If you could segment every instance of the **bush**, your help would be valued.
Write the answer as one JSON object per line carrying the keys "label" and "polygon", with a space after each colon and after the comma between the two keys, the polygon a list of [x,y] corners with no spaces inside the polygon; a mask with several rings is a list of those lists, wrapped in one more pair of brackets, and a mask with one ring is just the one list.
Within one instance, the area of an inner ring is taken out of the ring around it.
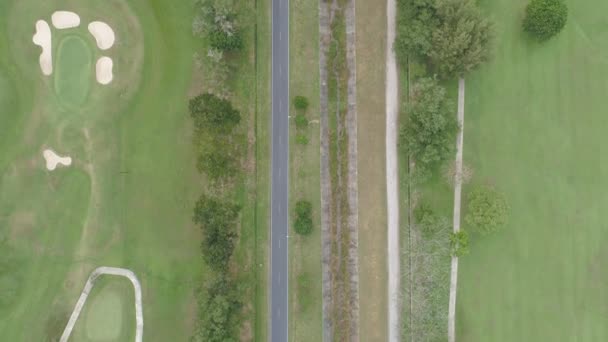
{"label": "bush", "polygon": [[304,129],[308,127],[309,122],[306,116],[305,115],[300,113],[295,116],[295,123],[297,128],[300,129]]}
{"label": "bush", "polygon": [[224,132],[232,130],[235,126],[239,124],[241,119],[240,112],[234,108],[228,100],[222,99],[210,93],[202,93],[189,101],[189,108],[190,114],[194,121],[196,128],[200,130],[208,130],[215,131],[219,130]]}
{"label": "bush", "polygon": [[215,342],[238,341],[238,316],[242,306],[238,293],[233,283],[223,273],[218,279],[214,280],[207,289],[207,300],[199,302],[199,309],[200,319],[195,333],[192,338],[192,342]]}
{"label": "bush", "polygon": [[243,41],[241,36],[240,31],[232,32],[227,32],[220,30],[215,30],[210,32],[209,37],[209,41],[211,48],[228,52],[231,51],[240,50],[243,45]]}
{"label": "bush", "polygon": [[452,232],[450,236],[451,255],[455,257],[460,257],[465,255],[469,253],[469,240],[468,235],[465,231],[461,231],[457,232]]}
{"label": "bush", "polygon": [[313,227],[312,212],[312,205],[309,201],[301,200],[296,203],[295,211],[296,217],[294,224],[294,229],[298,234],[303,235],[309,235],[312,231]]}
{"label": "bush", "polygon": [[541,41],[547,40],[560,32],[564,27],[567,21],[567,5],[561,0],[533,0],[527,5],[523,26],[525,31],[535,38]]}
{"label": "bush", "polygon": [[309,102],[307,98],[303,96],[296,96],[293,101],[294,105],[294,107],[298,110],[306,111],[309,105]]}
{"label": "bush", "polygon": [[467,226],[474,230],[483,234],[487,234],[496,231],[505,225],[507,222],[509,208],[505,196],[494,189],[489,187],[481,187],[472,191],[468,196],[468,200],[465,219]]}
{"label": "bush", "polygon": [[303,145],[308,145],[309,141],[309,139],[306,135],[302,133],[298,133],[296,136],[296,144]]}
{"label": "bush", "polygon": [[237,225],[237,220],[240,210],[240,206],[232,203],[223,201],[209,197],[203,194],[195,205],[193,222],[200,225],[203,232],[203,242],[201,246],[203,257],[206,262],[213,270],[223,272],[227,270],[228,264],[234,250],[236,240],[238,236],[236,227]]}
{"label": "bush", "polygon": [[214,150],[200,155],[197,161],[197,168],[199,172],[203,172],[212,180],[226,179],[234,176],[239,170],[237,161],[229,154],[216,149]]}
{"label": "bush", "polygon": [[458,127],[453,104],[447,97],[445,89],[438,85],[436,79],[424,78],[414,85],[412,92],[412,101],[407,109],[407,120],[401,130],[401,141],[402,145],[414,160],[416,164],[415,169],[421,180],[432,174],[452,155]]}

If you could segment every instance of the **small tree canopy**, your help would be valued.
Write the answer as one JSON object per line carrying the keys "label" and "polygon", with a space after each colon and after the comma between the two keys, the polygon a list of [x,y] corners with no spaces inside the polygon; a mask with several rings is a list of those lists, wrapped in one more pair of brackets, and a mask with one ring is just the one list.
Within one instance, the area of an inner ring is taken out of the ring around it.
{"label": "small tree canopy", "polygon": [[492,25],[482,14],[472,0],[400,0],[397,33],[395,49],[401,61],[405,61],[408,56],[414,57],[426,63],[442,78],[450,78],[466,74],[488,59],[491,51],[490,46],[493,34]]}
{"label": "small tree canopy", "polygon": [[468,227],[483,234],[487,234],[496,231],[505,225],[507,221],[509,208],[506,198],[503,194],[490,187],[480,187],[473,190],[468,196],[465,221]]}
{"label": "small tree canopy", "polygon": [[296,203],[295,211],[296,215],[294,225],[294,229],[298,234],[303,235],[309,235],[312,231],[313,227],[312,212],[312,205],[309,201],[301,200]]}
{"label": "small tree canopy", "polygon": [[239,170],[237,161],[229,153],[215,149],[211,151],[200,155],[197,161],[197,167],[199,172],[203,172],[212,180],[217,180],[229,178],[235,175]]}
{"label": "small tree canopy", "polygon": [[304,114],[300,113],[295,116],[295,120],[296,128],[300,129],[304,129],[308,127],[309,122],[307,118]]}
{"label": "small tree canopy", "polygon": [[241,117],[239,111],[235,109],[229,101],[218,97],[216,95],[209,93],[203,93],[190,100],[189,105],[189,110],[197,129],[206,129],[228,131],[232,130],[235,126],[239,124]]}
{"label": "small tree canopy", "polygon": [[306,111],[309,105],[309,102],[307,98],[303,96],[295,96],[293,103],[294,103],[294,107],[298,110]]}
{"label": "small tree canopy", "polygon": [[203,232],[203,242],[201,246],[204,258],[208,265],[213,269],[217,271],[225,271],[234,250],[236,237],[238,237],[236,228],[237,220],[240,211],[240,207],[235,204],[218,200],[207,196],[203,194],[196,204],[194,212],[194,222],[200,225]]}
{"label": "small tree canopy", "polygon": [[458,126],[452,102],[447,98],[445,89],[438,85],[436,79],[424,78],[414,85],[412,92],[412,100],[407,109],[407,120],[401,130],[401,141],[403,146],[414,159],[417,171],[422,178],[426,175],[435,172],[440,165],[450,156],[453,150]]}
{"label": "small tree canopy", "polygon": [[547,40],[559,33],[564,27],[567,21],[567,5],[561,0],[533,0],[527,5],[523,26],[525,31],[535,38],[541,41]]}

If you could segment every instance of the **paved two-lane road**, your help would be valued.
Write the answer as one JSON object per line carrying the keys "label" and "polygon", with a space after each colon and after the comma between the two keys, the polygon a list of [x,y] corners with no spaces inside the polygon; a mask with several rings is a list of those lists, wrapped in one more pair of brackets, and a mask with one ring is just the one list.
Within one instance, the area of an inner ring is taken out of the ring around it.
{"label": "paved two-lane road", "polygon": [[289,214],[288,201],[289,130],[289,0],[272,0],[272,156],[271,213],[271,230],[270,307],[271,315],[270,330],[270,342],[288,342],[288,242],[287,238],[289,230],[288,221]]}

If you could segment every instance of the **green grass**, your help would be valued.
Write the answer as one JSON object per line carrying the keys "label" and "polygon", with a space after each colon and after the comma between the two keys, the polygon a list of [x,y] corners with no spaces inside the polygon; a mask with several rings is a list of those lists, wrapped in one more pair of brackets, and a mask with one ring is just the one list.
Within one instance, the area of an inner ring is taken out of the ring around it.
{"label": "green grass", "polygon": [[[0,151],[0,229],[7,238],[2,251],[19,258],[21,285],[12,304],[0,308],[0,335],[8,341],[43,341],[60,335],[89,272],[99,265],[118,266],[132,269],[142,281],[146,341],[184,341],[190,336],[195,316],[194,292],[202,278],[204,268],[199,249],[200,233],[191,222],[192,206],[200,192],[191,141],[190,123],[186,108],[187,94],[191,84],[192,57],[196,43],[190,32],[192,9],[190,2],[148,1],[129,1],[130,10],[119,1],[79,4],[56,1],[42,4],[34,1],[3,1],[0,7],[0,97],[2,101]],[[48,17],[57,6],[79,12],[83,17],[104,20],[114,26],[119,40],[116,46],[107,52],[115,61],[115,80],[110,86],[102,87],[91,78],[90,93],[81,110],[62,109],[52,95],[51,78],[43,77],[38,66],[39,49],[30,42],[35,20]],[[73,167],[49,173],[45,170],[41,153],[43,146],[50,146],[75,158]]]}
{"label": "green grass", "polygon": [[53,76],[55,83],[55,90],[60,99],[71,105],[82,105],[86,100],[90,86],[92,75],[91,69],[92,67],[92,53],[85,41],[81,38],[77,36],[69,36],[62,39],[59,46],[56,57],[56,68]]}
{"label": "green grass", "polygon": [[[318,0],[295,0],[290,2],[290,43],[291,47],[290,66],[290,92],[292,98],[299,95],[307,97],[310,103],[305,115],[309,121],[308,128],[297,130],[295,122],[296,111],[292,103],[291,112],[290,139],[290,207],[293,215],[296,201],[303,199],[310,201],[313,206],[313,232],[306,237],[298,236],[292,228],[290,232],[290,318],[290,341],[322,341],[322,322],[321,257],[320,164],[319,100],[318,29]],[[308,145],[296,144],[297,133],[308,138]]]}
{"label": "green grass", "polygon": [[96,282],[90,294],[72,333],[72,339],[75,341],[129,341],[134,338],[136,329],[135,324],[135,300],[133,286],[127,278],[108,276],[101,276]]}
{"label": "green grass", "polygon": [[604,213],[608,200],[605,189],[608,172],[608,161],[602,152],[606,142],[606,95],[608,91],[608,28],[605,17],[608,7],[605,1],[567,1],[570,12],[566,28],[557,38],[541,44],[528,41],[521,31],[521,22],[526,1],[484,1],[484,6],[498,22],[497,51],[494,61],[467,79],[465,138],[465,161],[472,165],[477,182],[491,183],[507,195],[511,207],[510,222],[502,231],[489,236],[472,238],[470,255],[460,259],[457,317],[458,341],[603,341],[608,339],[608,272],[606,267],[608,234]]}

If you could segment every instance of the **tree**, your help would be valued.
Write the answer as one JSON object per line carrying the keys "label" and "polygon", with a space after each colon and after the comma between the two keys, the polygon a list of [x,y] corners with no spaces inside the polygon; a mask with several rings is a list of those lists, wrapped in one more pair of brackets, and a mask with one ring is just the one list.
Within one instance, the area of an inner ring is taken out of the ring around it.
{"label": "tree", "polygon": [[409,55],[426,63],[442,78],[451,78],[455,76],[462,76],[474,69],[489,58],[491,41],[493,35],[492,25],[482,14],[472,0],[400,0],[397,34],[395,45],[396,53],[403,62]]}
{"label": "tree", "polygon": [[561,0],[533,0],[528,4],[523,24],[523,29],[535,38],[541,41],[547,40],[559,33],[564,27],[567,21],[567,5]]}
{"label": "tree", "polygon": [[223,273],[215,280],[210,285],[207,289],[207,300],[199,303],[199,309],[200,321],[195,334],[192,339],[193,342],[221,342],[238,341],[237,328],[236,320],[238,316],[239,311],[242,307],[242,303],[238,298],[238,294],[234,285]]}
{"label": "tree", "polygon": [[428,60],[440,77],[444,78],[461,77],[468,73],[489,59],[490,53],[490,44],[493,35],[491,24],[482,14],[472,0],[439,0],[437,4],[437,12],[441,21],[437,28],[432,35],[432,48],[428,54]]}
{"label": "tree", "polygon": [[307,98],[303,96],[295,96],[293,103],[294,103],[294,107],[298,110],[306,111],[309,105],[309,102]]}
{"label": "tree", "polygon": [[234,127],[240,123],[241,116],[239,111],[235,109],[229,101],[218,97],[210,93],[203,93],[190,100],[189,105],[189,110],[192,118],[194,119],[195,127],[200,130],[210,129],[213,131],[219,130],[223,132],[231,131]]}
{"label": "tree", "polygon": [[462,230],[460,231],[451,233],[450,237],[451,255],[455,257],[460,257],[469,254],[469,238],[467,232]]}
{"label": "tree", "polygon": [[304,129],[308,127],[309,122],[307,118],[304,114],[300,113],[295,116],[295,120],[296,128],[300,129]]}
{"label": "tree", "polygon": [[401,144],[415,161],[417,172],[423,179],[430,174],[434,173],[437,169],[452,153],[458,127],[452,102],[447,98],[445,89],[438,85],[436,79],[424,78],[414,85],[412,92],[412,100],[407,109],[407,119],[401,130]]}
{"label": "tree", "polygon": [[233,32],[228,32],[221,30],[214,30],[209,33],[209,39],[211,48],[220,50],[228,52],[231,51],[239,50],[243,47],[243,42],[241,34],[239,31]]}
{"label": "tree", "polygon": [[238,237],[236,230],[236,223],[240,210],[240,206],[232,203],[218,200],[207,196],[203,194],[195,205],[193,222],[200,225],[203,232],[203,242],[201,246],[204,259],[210,267],[216,271],[225,271],[234,250],[236,238]]}
{"label": "tree", "polygon": [[312,212],[312,205],[309,201],[301,200],[296,203],[295,214],[296,212],[296,218],[294,224],[294,229],[298,234],[303,235],[309,235],[312,231],[313,227]]}
{"label": "tree", "polygon": [[468,227],[483,234],[487,234],[496,231],[505,225],[507,221],[509,208],[506,198],[503,194],[490,187],[478,187],[471,192],[468,196],[465,221]]}

